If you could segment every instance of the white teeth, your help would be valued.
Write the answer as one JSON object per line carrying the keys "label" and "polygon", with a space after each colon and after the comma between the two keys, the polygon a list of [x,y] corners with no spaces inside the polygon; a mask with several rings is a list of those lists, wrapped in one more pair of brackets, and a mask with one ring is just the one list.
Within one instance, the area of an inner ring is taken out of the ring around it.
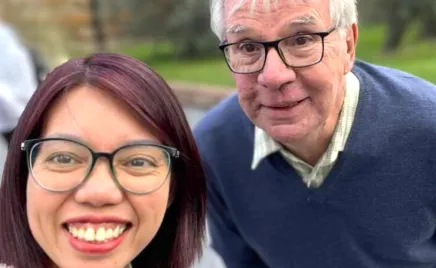
{"label": "white teeth", "polygon": [[105,240],[106,238],[106,232],[104,228],[102,227],[100,227],[97,231],[95,237],[96,240],[100,242]]}
{"label": "white teeth", "polygon": [[110,239],[114,237],[115,237],[114,234],[113,230],[111,229],[107,229],[106,232],[106,239]]}
{"label": "white teeth", "polygon": [[85,233],[85,237],[84,237],[86,241],[94,241],[95,239],[95,232],[93,228],[89,227],[88,227]]}
{"label": "white teeth", "polygon": [[82,227],[83,228],[72,227],[74,226],[68,226],[68,230],[72,235],[72,236],[81,240],[84,240],[88,242],[103,242],[119,237],[127,228],[126,224],[116,226],[115,228],[106,228],[102,226],[97,229],[97,230],[90,226],[86,228]]}
{"label": "white teeth", "polygon": [[85,233],[84,229],[80,229],[78,232],[77,238],[78,237],[80,239],[84,239],[85,235]]}
{"label": "white teeth", "polygon": [[75,228],[70,228],[73,230],[69,232],[72,233],[74,237],[78,237],[78,235],[79,231]]}

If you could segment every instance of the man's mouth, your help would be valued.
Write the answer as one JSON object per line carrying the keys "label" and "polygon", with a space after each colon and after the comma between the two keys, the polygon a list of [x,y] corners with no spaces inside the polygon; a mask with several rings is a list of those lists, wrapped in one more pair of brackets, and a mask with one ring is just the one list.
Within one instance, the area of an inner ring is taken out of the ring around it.
{"label": "man's mouth", "polygon": [[273,109],[282,110],[290,109],[296,106],[306,100],[306,98],[289,104],[283,105],[278,105],[266,106]]}

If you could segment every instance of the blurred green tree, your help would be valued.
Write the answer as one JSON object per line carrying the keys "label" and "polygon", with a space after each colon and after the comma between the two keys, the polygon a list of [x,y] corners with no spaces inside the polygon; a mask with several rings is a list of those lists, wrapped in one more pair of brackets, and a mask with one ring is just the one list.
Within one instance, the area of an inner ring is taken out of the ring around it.
{"label": "blurred green tree", "polygon": [[379,6],[385,15],[385,21],[387,25],[387,32],[383,50],[391,52],[397,50],[400,46],[406,32],[411,24],[417,22],[420,26],[420,33],[418,37],[427,39],[428,38],[436,38],[436,30],[435,26],[436,20],[436,1],[432,0],[379,0]]}
{"label": "blurred green tree", "polygon": [[433,1],[422,7],[420,14],[422,23],[422,27],[420,31],[419,37],[421,38],[428,39],[435,39],[436,37],[436,1],[433,0]]}
{"label": "blurred green tree", "polygon": [[181,58],[197,58],[213,56],[220,52],[217,48],[218,40],[213,34],[210,29],[210,16],[209,12],[208,1],[202,0],[155,0],[151,1],[135,0],[123,1],[129,6],[132,18],[128,26],[128,32],[134,37],[144,38],[153,41],[162,42],[160,41],[168,42],[174,50],[174,56]]}

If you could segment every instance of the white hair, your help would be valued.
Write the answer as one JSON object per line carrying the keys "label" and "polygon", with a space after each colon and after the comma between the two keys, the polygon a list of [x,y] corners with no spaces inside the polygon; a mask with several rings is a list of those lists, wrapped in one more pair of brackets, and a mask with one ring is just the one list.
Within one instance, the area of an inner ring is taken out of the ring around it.
{"label": "white hair", "polygon": [[[339,30],[343,30],[347,28],[358,21],[357,0],[330,0],[330,15],[332,20],[335,25]],[[221,41],[225,34],[224,31],[224,2],[227,0],[210,0],[211,26],[212,30]],[[234,11],[240,8],[246,0],[241,0],[238,4],[234,6],[232,10]],[[263,0],[264,6],[267,10],[270,6],[270,0]],[[248,0],[251,1],[251,9],[255,9],[254,8],[257,2],[260,2],[260,0]],[[275,4],[282,0],[275,0]],[[294,1],[296,0],[289,0]]]}

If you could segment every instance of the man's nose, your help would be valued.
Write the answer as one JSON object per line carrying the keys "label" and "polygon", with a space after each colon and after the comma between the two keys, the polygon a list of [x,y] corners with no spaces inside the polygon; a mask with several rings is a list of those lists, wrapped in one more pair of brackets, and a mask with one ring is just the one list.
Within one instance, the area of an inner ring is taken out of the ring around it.
{"label": "man's nose", "polygon": [[278,50],[271,47],[266,53],[266,58],[264,67],[258,77],[258,82],[262,85],[267,88],[274,89],[279,89],[283,85],[287,83],[292,82],[296,79],[296,74],[293,69],[288,67],[280,56]]}
{"label": "man's nose", "polygon": [[94,168],[88,176],[87,180],[76,190],[75,195],[75,200],[79,203],[86,204],[97,207],[105,206],[110,205],[115,205],[123,201],[123,192],[116,183],[114,179],[107,160],[99,159],[95,164]]}

